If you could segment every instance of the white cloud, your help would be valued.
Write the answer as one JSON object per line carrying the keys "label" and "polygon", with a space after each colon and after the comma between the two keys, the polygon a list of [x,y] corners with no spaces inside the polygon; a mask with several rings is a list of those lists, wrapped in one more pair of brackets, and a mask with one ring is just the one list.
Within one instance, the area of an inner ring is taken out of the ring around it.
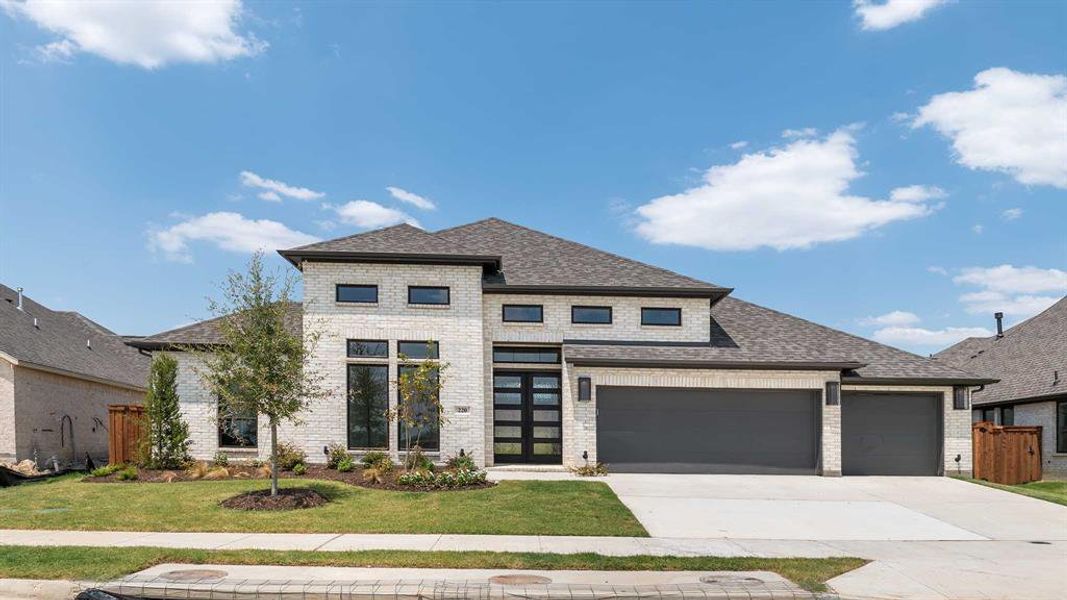
{"label": "white cloud", "polygon": [[749,142],[744,140],[740,140],[732,143],[729,145],[731,149],[739,150],[748,146]]}
{"label": "white cloud", "polygon": [[809,247],[819,243],[852,239],[868,231],[896,221],[917,218],[930,214],[934,208],[922,202],[879,200],[848,194],[849,183],[863,175],[857,165],[857,154],[852,128],[842,128],[821,139],[799,139],[785,146],[743,155],[736,163],[712,166],[705,174],[701,185],[678,194],[656,198],[635,209],[639,220],[636,229],[641,236],[655,243],[689,245],[715,250],[750,250],[765,246],[781,250]]}
{"label": "white cloud", "polygon": [[1002,216],[1004,220],[1010,221],[1019,219],[1022,215],[1024,211],[1020,208],[1011,208],[1003,211]]}
{"label": "white cloud", "polygon": [[963,294],[960,298],[967,312],[974,314],[985,314],[999,311],[1009,315],[1028,317],[1040,312],[1060,299],[1067,291],[1067,272],[1053,268],[1047,269],[1030,266],[1020,267],[1006,264],[993,267],[971,267],[963,269],[952,280],[958,285],[969,285],[979,287],[978,291]]}
{"label": "white cloud", "polygon": [[931,273],[942,275],[948,275],[948,271],[944,267],[938,266],[928,266],[926,270]]}
{"label": "white cloud", "polygon": [[383,206],[375,202],[364,200],[355,200],[339,206],[327,206],[336,212],[340,220],[345,223],[366,229],[374,229],[403,223],[422,228],[417,220],[401,211]]}
{"label": "white cloud", "polygon": [[947,196],[946,192],[940,188],[935,186],[915,185],[894,188],[890,193],[890,200],[897,202],[922,202],[932,199],[940,199]]}
{"label": "white cloud", "polygon": [[916,327],[901,327],[896,326],[879,329],[871,336],[877,341],[888,344],[913,347],[925,347],[938,348],[948,346],[969,337],[987,337],[993,334],[987,329],[979,327],[947,327],[943,329],[933,330]]}
{"label": "white cloud", "polygon": [[240,178],[242,185],[263,190],[257,196],[264,200],[274,202],[282,201],[282,196],[300,200],[314,200],[324,197],[324,193],[301,187],[293,186],[280,181],[264,178],[250,171],[241,171]]}
{"label": "white cloud", "polygon": [[51,0],[2,0],[3,7],[9,15],[27,18],[42,28],[58,35],[60,39],[39,46],[38,51],[43,59],[68,59],[78,52],[91,53],[121,64],[134,64],[149,70],[177,62],[211,63],[255,55],[266,49],[267,44],[250,33],[234,31],[242,12],[240,0],[218,0],[207,2],[174,2],[103,0],[63,2]]}
{"label": "white cloud", "polygon": [[958,163],[969,168],[1007,173],[1021,183],[1029,185],[1047,185],[1067,189],[1067,76],[1020,73],[1006,68],[994,68],[977,73],[973,90],[940,94],[931,98],[912,122],[913,128],[929,125],[951,141]]}
{"label": "white cloud", "polygon": [[980,224],[974,224],[971,229],[973,233],[977,235],[981,235],[984,231],[984,226]]}
{"label": "white cloud", "polygon": [[919,323],[920,319],[916,314],[905,311],[896,310],[882,315],[862,318],[859,322],[864,325],[887,326],[900,326],[913,325]]}
{"label": "white cloud", "polygon": [[154,251],[162,251],[167,259],[182,262],[193,262],[188,246],[190,241],[207,241],[224,250],[250,253],[259,250],[272,251],[316,242],[319,238],[294,230],[277,221],[247,219],[241,214],[230,212],[215,212],[196,217],[187,217],[182,222],[167,228],[150,232],[149,246]]}
{"label": "white cloud", "polygon": [[781,134],[783,138],[792,139],[803,138],[807,138],[816,136],[818,132],[816,128],[808,127],[807,128],[795,129],[785,129]]}
{"label": "white cloud", "polygon": [[393,198],[412,205],[422,210],[436,210],[436,205],[432,200],[400,188],[391,186],[386,188]]}
{"label": "white cloud", "polygon": [[876,3],[869,0],[854,0],[853,4],[856,15],[861,18],[863,30],[887,30],[902,24],[920,19],[930,10],[940,5],[947,3],[947,0],[887,0],[880,3]]}

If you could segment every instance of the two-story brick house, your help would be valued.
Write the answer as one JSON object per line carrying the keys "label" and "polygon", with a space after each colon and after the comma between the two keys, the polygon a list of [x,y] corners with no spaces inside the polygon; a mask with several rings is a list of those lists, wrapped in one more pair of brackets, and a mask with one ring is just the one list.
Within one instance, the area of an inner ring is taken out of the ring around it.
{"label": "two-story brick house", "polygon": [[[485,466],[520,463],[573,465],[600,460],[616,471],[862,474],[932,474],[970,470],[970,388],[993,380],[733,298],[730,290],[493,218],[431,233],[404,224],[279,252],[303,273],[304,301],[290,310],[292,327],[323,332],[312,366],[326,377],[332,395],[314,403],[300,425],[283,429],[282,438],[301,445],[313,460],[324,460],[323,446],[344,442],[355,454],[377,448],[398,453],[404,433],[381,415],[398,401],[394,382],[408,361],[431,360],[450,364],[440,398],[447,422],[421,433],[422,445],[443,458],[465,451]],[[222,448],[235,453],[265,454],[266,444],[255,445],[255,418],[236,428],[249,433],[237,440],[216,422],[216,402],[204,389],[186,357],[182,357],[179,394],[193,433],[193,453],[206,459]],[[137,346],[153,350],[219,341],[212,320],[138,340]]]}

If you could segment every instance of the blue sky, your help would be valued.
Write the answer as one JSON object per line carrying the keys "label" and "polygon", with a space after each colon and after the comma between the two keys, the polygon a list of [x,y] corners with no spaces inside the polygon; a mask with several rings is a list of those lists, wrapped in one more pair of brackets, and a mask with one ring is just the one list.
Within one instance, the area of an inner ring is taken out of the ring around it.
{"label": "blue sky", "polygon": [[734,288],[738,297],[925,354],[992,326],[992,310],[1005,310],[1009,324],[1026,318],[1067,291],[1067,4],[1051,2],[903,2],[879,3],[330,3],[106,4],[53,5],[4,1],[0,24],[0,278],[53,308],[76,309],[124,334],[148,334],[206,317],[206,301],[228,270],[242,267],[252,247],[342,236],[379,224],[411,219],[431,231],[492,215]]}

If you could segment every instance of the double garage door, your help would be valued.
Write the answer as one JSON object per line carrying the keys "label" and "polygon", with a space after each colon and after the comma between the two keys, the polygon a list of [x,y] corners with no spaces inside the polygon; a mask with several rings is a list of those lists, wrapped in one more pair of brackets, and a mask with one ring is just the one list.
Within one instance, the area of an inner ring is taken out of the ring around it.
{"label": "double garage door", "polygon": [[[616,472],[797,474],[815,474],[818,469],[821,422],[821,393],[807,390],[741,390],[597,386],[597,458]],[[940,461],[940,401],[937,395],[844,393],[842,400],[842,436],[843,474],[937,474]]]}

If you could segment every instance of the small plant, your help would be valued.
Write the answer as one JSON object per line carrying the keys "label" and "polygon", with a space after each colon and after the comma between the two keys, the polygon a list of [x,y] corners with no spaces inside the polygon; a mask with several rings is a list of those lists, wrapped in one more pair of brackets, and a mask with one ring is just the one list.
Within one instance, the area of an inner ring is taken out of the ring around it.
{"label": "small plant", "polygon": [[257,469],[260,467],[264,466],[265,462],[257,458],[247,460],[247,464],[250,468]]}
{"label": "small plant", "polygon": [[380,484],[384,482],[385,474],[378,468],[368,468],[363,470],[362,477],[364,481]]}
{"label": "small plant", "polygon": [[197,461],[190,466],[186,471],[188,478],[192,480],[203,479],[211,469],[206,462],[201,461]]}
{"label": "small plant", "polygon": [[293,467],[292,472],[297,476],[304,476],[307,472],[307,466],[303,463],[298,463]]}
{"label": "small plant", "polygon": [[344,459],[349,457],[347,449],[344,445],[337,443],[333,443],[328,446],[327,455],[327,468],[332,469],[337,469],[340,462]]}
{"label": "small plant", "polygon": [[97,468],[90,472],[90,476],[96,478],[106,477],[126,467],[122,464],[111,464],[113,465],[108,465]]}
{"label": "small plant", "polygon": [[433,461],[425,456],[423,449],[419,446],[415,444],[411,449],[406,456],[404,463],[408,471],[427,471],[432,473],[435,469]]}
{"label": "small plant", "polygon": [[453,489],[485,484],[487,475],[485,471],[445,471],[437,474],[424,470],[416,470],[403,473],[397,477],[397,483],[404,486],[427,490],[436,489]]}
{"label": "small plant", "polygon": [[447,466],[451,469],[457,471],[476,471],[477,467],[472,457],[464,454],[460,454],[451,458],[447,462]]}
{"label": "small plant", "polygon": [[230,473],[228,469],[224,467],[219,466],[217,467],[212,467],[203,477],[204,480],[221,480],[230,478]]}
{"label": "small plant", "polygon": [[353,460],[347,455],[337,463],[336,468],[339,472],[343,472],[345,473],[353,471],[355,467]]}
{"label": "small plant", "polygon": [[277,468],[284,471],[292,471],[296,465],[306,463],[306,453],[292,442],[279,443],[277,449]]}
{"label": "small plant", "polygon": [[586,477],[606,476],[608,473],[608,469],[606,465],[599,462],[591,464],[587,463],[581,466],[571,467],[570,471],[579,476]]}
{"label": "small plant", "polygon": [[221,451],[217,451],[214,455],[212,463],[214,467],[227,467],[229,463],[229,456],[225,452]]}
{"label": "small plant", "polygon": [[374,466],[383,459],[389,459],[389,455],[387,453],[379,451],[371,451],[363,455],[361,461],[365,468],[370,468]]}
{"label": "small plant", "polygon": [[133,481],[138,479],[139,475],[137,468],[134,466],[127,466],[118,472],[117,478],[122,481]]}

